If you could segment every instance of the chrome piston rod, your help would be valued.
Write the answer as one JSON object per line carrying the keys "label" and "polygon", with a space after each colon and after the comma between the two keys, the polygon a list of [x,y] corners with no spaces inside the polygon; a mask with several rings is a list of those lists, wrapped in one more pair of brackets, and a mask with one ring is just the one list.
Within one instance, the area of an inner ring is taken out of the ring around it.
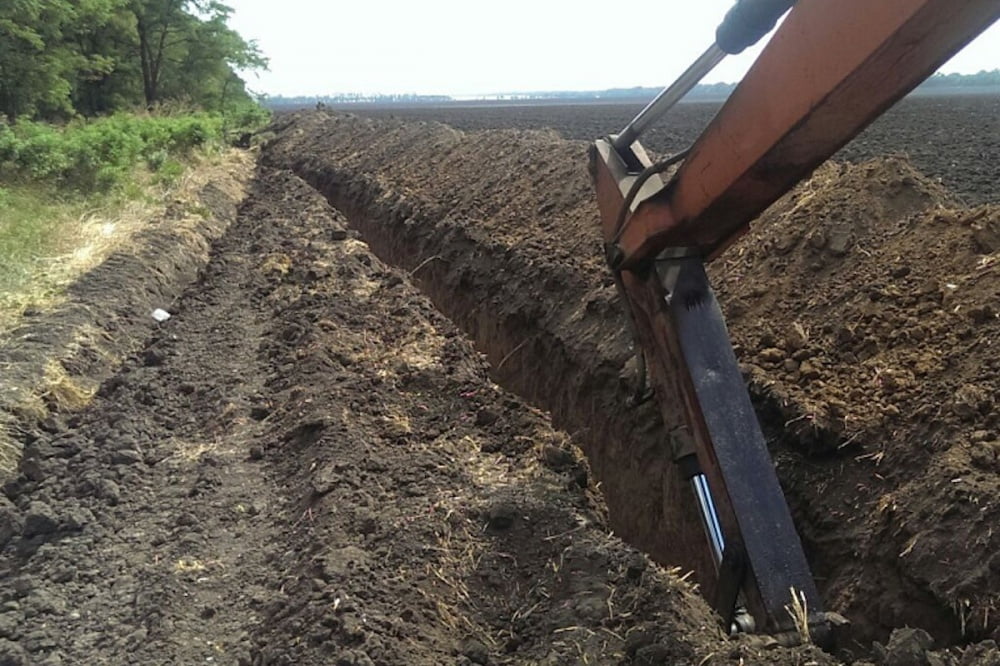
{"label": "chrome piston rod", "polygon": [[713,555],[716,566],[720,566],[725,548],[725,541],[715,506],[711,496],[706,476],[700,473],[691,477],[690,481],[696,496],[703,523]]}
{"label": "chrome piston rod", "polygon": [[[705,529],[715,562],[717,567],[721,566],[723,556],[725,549],[725,540],[714,503],[712,499],[706,475],[700,473],[691,477],[690,482],[696,496]],[[747,610],[741,594],[733,618],[733,623],[729,629],[730,636],[740,633],[752,633],[755,628],[755,623]]]}
{"label": "chrome piston rod", "polygon": [[613,142],[615,149],[621,152],[629,148],[649,126],[653,124],[675,105],[717,65],[728,55],[714,42],[676,81],[656,96],[618,135]]}
{"label": "chrome piston rod", "polygon": [[729,54],[737,54],[758,41],[773,28],[782,15],[795,4],[795,0],[737,0],[716,31],[716,40],[675,82],[665,89],[636,116],[614,140],[613,145],[620,154],[628,149],[649,126],[661,117],[680,100]]}

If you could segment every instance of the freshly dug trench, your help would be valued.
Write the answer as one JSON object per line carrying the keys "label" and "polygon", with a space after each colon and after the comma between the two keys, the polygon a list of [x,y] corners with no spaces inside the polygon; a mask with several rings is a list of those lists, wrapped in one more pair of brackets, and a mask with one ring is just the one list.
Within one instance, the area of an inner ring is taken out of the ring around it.
{"label": "freshly dug trench", "polygon": [[726,641],[707,606],[685,582],[609,534],[584,461],[546,417],[490,382],[486,361],[402,274],[380,262],[315,191],[288,171],[260,171],[239,216],[216,246],[199,282],[186,292],[171,319],[103,385],[91,408],[37,436],[0,503],[0,568],[11,582],[0,591],[0,663],[16,666],[70,664],[225,664],[229,666],[567,664],[832,664],[818,649],[762,650],[750,640]]}
{"label": "freshly dug trench", "polygon": [[[320,160],[289,137],[313,140],[296,124],[261,156],[264,162],[291,168],[321,191],[362,230],[367,241],[382,258],[407,269],[445,314],[461,326],[493,363],[496,381],[550,411],[555,424],[583,443],[589,462],[601,484],[614,530],[631,543],[664,562],[689,566],[708,594],[712,572],[693,498],[676,478],[657,409],[651,402],[633,411],[624,405],[632,383],[630,340],[625,333],[613,281],[599,266],[592,234],[574,235],[567,246],[546,247],[527,231],[534,224],[552,222],[545,193],[526,191],[539,197],[528,221],[515,218],[512,209],[488,197],[494,188],[482,172],[470,181],[457,171],[443,177],[451,208],[433,199],[399,196],[393,184],[376,172],[340,168],[333,160]],[[441,126],[427,140],[436,145],[437,161],[461,140],[462,134]],[[566,163],[584,153],[552,134],[544,147],[556,151],[548,158]],[[407,136],[413,154],[422,151],[422,123]],[[371,130],[361,141],[388,141],[371,121],[356,120]],[[490,216],[505,216],[505,226],[484,230],[477,225]],[[574,204],[589,196],[589,184],[579,184]],[[586,281],[580,281],[580,264],[593,266]],[[474,208],[482,203],[490,208],[482,213]],[[495,193],[514,189],[501,184]],[[546,169],[546,162],[527,169]],[[572,195],[564,193],[564,207]],[[467,202],[461,211],[454,203]],[[349,142],[347,133],[337,138]]]}
{"label": "freshly dug trench", "polygon": [[[828,166],[782,201],[713,270],[765,429],[773,435],[773,455],[827,605],[853,619],[859,639],[884,637],[892,627],[919,625],[946,643],[998,635],[1000,536],[990,529],[1000,515],[1000,447],[994,401],[1000,390],[1000,355],[991,352],[1000,326],[997,316],[997,207],[950,210],[948,196],[896,158],[852,167]],[[601,263],[592,198],[585,171],[585,144],[560,140],[554,133],[506,131],[463,133],[441,125],[305,113],[280,119],[264,160],[294,170],[350,215],[382,256],[409,269],[442,309],[468,332],[492,360],[496,379],[551,411],[555,422],[581,440],[603,489],[615,531],[664,562],[691,562],[699,576],[695,542],[678,541],[676,534],[699,535],[669,460],[668,434],[652,411],[625,410],[628,346],[613,289]]]}

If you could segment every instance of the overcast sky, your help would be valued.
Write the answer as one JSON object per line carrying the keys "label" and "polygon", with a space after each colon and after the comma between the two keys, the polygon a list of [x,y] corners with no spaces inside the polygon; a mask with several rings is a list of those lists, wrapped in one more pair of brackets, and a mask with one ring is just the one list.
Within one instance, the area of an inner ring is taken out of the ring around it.
{"label": "overcast sky", "polygon": [[[313,95],[342,92],[469,95],[519,91],[590,89],[665,85],[713,42],[715,27],[734,0],[659,0],[603,1],[579,0],[347,0],[228,0],[236,11],[231,24],[246,38],[255,39],[270,60],[270,71],[249,80],[251,89],[273,95]],[[989,29],[944,67],[941,71],[971,73],[1000,68],[1000,23]],[[736,81],[743,75],[759,48],[726,60],[705,81]]]}

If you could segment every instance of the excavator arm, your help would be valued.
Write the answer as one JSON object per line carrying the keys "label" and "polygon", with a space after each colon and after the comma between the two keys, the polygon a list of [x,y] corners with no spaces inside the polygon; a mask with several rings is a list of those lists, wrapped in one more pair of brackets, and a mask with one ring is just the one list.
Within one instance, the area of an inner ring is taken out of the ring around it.
{"label": "excavator arm", "polygon": [[[597,140],[591,149],[591,174],[595,185],[608,263],[628,307],[641,366],[646,367],[666,422],[684,424],[673,445],[679,473],[690,482],[708,539],[702,561],[679,562],[693,569],[715,571],[714,579],[701,581],[728,628],[764,632],[793,641],[808,632],[819,643],[829,636],[833,615],[825,613],[780,487],[704,267],[745,231],[751,221],[1000,17],[1000,0],[740,0],[718,30],[716,43],[619,134]],[[792,4],[791,11],[742,82],[696,142],[684,154],[654,165],[637,140],[643,130],[682,96],[727,53],[738,52],[767,32]]]}

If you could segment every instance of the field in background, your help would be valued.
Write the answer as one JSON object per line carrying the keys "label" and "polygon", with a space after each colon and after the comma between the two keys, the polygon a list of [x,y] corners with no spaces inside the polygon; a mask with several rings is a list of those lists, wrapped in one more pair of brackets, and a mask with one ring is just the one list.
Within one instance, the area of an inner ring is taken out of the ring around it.
{"label": "field in background", "polygon": [[[904,154],[924,174],[942,183],[969,205],[1000,200],[1000,192],[996,185],[1000,180],[1000,94],[911,96],[903,100],[839,152],[833,159],[857,162],[889,154]],[[357,115],[443,122],[461,130],[498,129],[554,129],[567,139],[588,141],[619,130],[644,106],[641,102],[617,104],[536,104],[532,103],[504,104],[492,103],[411,107],[390,106],[372,107],[356,106],[344,109]],[[674,152],[688,147],[717,113],[720,103],[681,103],[642,137],[643,145],[662,153]]]}

